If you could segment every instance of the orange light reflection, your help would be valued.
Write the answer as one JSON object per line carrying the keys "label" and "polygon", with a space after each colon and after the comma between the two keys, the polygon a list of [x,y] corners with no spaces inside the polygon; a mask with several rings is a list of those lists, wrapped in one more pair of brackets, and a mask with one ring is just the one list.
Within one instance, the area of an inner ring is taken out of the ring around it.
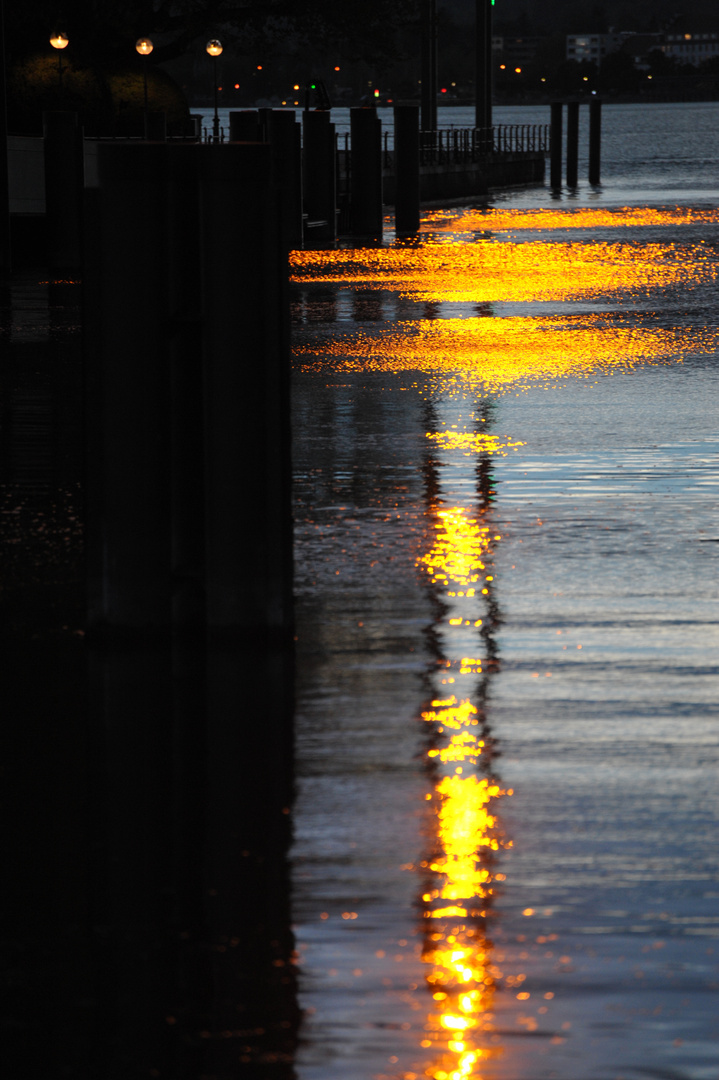
{"label": "orange light reflection", "polygon": [[423,301],[476,303],[560,301],[603,298],[629,294],[643,296],[658,288],[716,280],[717,273],[714,253],[700,244],[682,245],[647,242],[642,244],[597,242],[500,242],[487,239],[464,244],[451,237],[449,242],[429,241],[416,246],[322,251],[294,251],[290,257],[294,282],[335,282],[338,286],[397,290],[402,297]]}
{"label": "orange light reflection", "polygon": [[[503,840],[494,808],[506,793],[493,777],[477,708],[471,697],[478,676],[482,677],[482,656],[465,656],[459,640],[445,638],[446,670],[465,677],[466,693],[433,698],[421,715],[428,729],[427,765],[432,785],[425,798],[431,817],[432,852],[423,864],[424,880],[422,898],[425,929],[422,959],[427,966],[426,979],[435,1003],[426,1019],[422,1046],[432,1052],[423,1075],[450,1080],[477,1077],[482,1063],[502,1052],[496,1044],[491,1012],[496,981],[503,976],[491,961],[492,946],[486,934],[486,917],[493,893],[495,851],[509,844]],[[485,575],[496,539],[484,514],[462,506],[443,507],[437,500],[429,509],[435,528],[431,548],[417,558],[417,567],[428,574],[431,590],[441,595],[451,614],[459,610],[462,617],[448,619],[449,627],[482,624],[475,619],[478,591],[472,586],[495,577]],[[463,445],[453,432],[432,432],[428,436],[449,450]],[[478,432],[476,445],[485,450],[501,445],[495,437]]]}
{"label": "orange light reflection", "polygon": [[458,233],[482,231],[500,232],[530,230],[563,230],[568,229],[673,226],[687,224],[719,224],[719,210],[675,206],[664,208],[638,207],[558,209],[552,208],[543,209],[435,210],[422,214],[422,223],[433,231]]}
{"label": "orange light reflection", "polygon": [[572,376],[588,377],[599,372],[629,372],[638,363],[679,361],[686,355],[712,351],[719,346],[717,331],[709,328],[673,329],[599,317],[579,316],[546,318],[532,317],[445,319],[399,322],[392,329],[336,335],[319,347],[297,344],[296,353],[306,367],[324,371],[413,372],[444,377],[456,373],[465,389],[495,393],[519,382],[530,383]]}

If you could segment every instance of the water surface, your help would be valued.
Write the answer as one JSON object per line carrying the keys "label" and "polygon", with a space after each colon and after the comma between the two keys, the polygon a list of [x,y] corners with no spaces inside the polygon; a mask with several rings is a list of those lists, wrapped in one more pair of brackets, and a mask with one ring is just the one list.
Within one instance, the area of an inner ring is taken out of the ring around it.
{"label": "water surface", "polygon": [[[542,189],[502,195],[492,205],[425,214],[420,242],[350,251],[299,254],[294,258],[296,549],[298,601],[298,774],[292,880],[303,1042],[296,1064],[298,1079],[633,1080],[640,1077],[711,1080],[716,1077],[719,904],[717,764],[717,430],[717,199],[633,200],[626,213],[611,193],[587,213]],[[679,151],[662,192],[680,187],[684,158]]]}

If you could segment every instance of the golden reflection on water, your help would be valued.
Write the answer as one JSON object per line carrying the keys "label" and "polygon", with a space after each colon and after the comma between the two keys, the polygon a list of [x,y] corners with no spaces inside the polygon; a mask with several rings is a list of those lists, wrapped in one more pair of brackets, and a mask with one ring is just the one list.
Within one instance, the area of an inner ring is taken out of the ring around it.
{"label": "golden reflection on water", "polygon": [[[486,710],[490,680],[500,667],[492,630],[500,623],[495,596],[494,554],[501,539],[492,526],[488,459],[523,445],[488,433],[476,415],[472,427],[428,425],[426,433],[430,540],[416,559],[438,613],[431,629],[436,648],[431,694],[422,712],[426,790],[426,848],[419,868],[422,954],[432,1005],[426,1016],[420,1046],[427,1056],[403,1080],[481,1080],[483,1062],[502,1053],[493,1011],[499,986],[521,988],[526,974],[504,975],[495,964],[488,924],[492,916],[502,848],[512,845],[502,834],[499,807],[513,791],[503,789],[493,770],[493,743]],[[321,372],[418,373],[439,378],[445,403],[455,388],[460,395],[498,393],[527,384],[612,371],[627,372],[646,362],[672,362],[717,348],[716,329],[659,326],[656,318],[627,313],[567,316],[445,317],[396,321],[391,326],[359,329],[296,345],[295,353],[304,368]],[[292,252],[293,277],[297,283],[331,282],[337,289],[390,290],[427,304],[470,300],[491,314],[490,301],[526,302],[601,298],[603,304],[680,283],[690,286],[716,280],[714,254],[700,245],[673,244],[498,242],[482,238],[471,243],[439,241],[387,248]],[[537,229],[679,224],[719,220],[719,215],[678,210],[614,211],[442,212],[424,219],[437,231]],[[480,483],[477,507],[440,497],[439,453],[476,468]],[[519,1022],[534,1031],[534,1017],[520,1017]]]}
{"label": "golden reflection on water", "polygon": [[334,282],[341,287],[396,290],[403,297],[421,301],[475,303],[560,301],[601,298],[622,294],[646,295],[649,291],[672,286],[717,280],[714,253],[700,244],[579,242],[503,242],[486,239],[467,244],[450,237],[450,241],[432,241],[409,247],[293,252],[291,261],[294,282]]}
{"label": "golden reflection on water", "polygon": [[527,230],[562,230],[569,229],[674,226],[688,224],[719,224],[719,210],[675,206],[659,208],[644,207],[590,208],[562,209],[552,208],[517,209],[459,210],[444,209],[426,212],[422,216],[422,224],[435,232],[460,233],[482,231],[501,232]]}
{"label": "golden reflection on water", "polygon": [[[332,283],[336,290],[360,288],[364,297],[378,290],[398,294],[400,301],[423,302],[426,312],[443,317],[408,318],[334,334],[330,340],[297,341],[295,355],[305,369],[379,373],[416,372],[470,381],[478,392],[496,392],[518,382],[544,380],[612,371],[629,371],[637,363],[675,362],[687,356],[716,351],[719,343],[716,327],[668,325],[663,290],[680,285],[686,292],[717,281],[717,259],[712,244],[659,242],[639,232],[640,242],[587,240],[510,242],[474,236],[470,243],[460,229],[571,229],[610,226],[661,225],[719,221],[719,211],[639,208],[616,211],[596,208],[569,210],[436,211],[427,218],[448,234],[412,244],[347,250],[293,251],[292,258],[293,281],[303,284]],[[493,315],[492,303],[578,303],[598,305],[604,313]],[[651,304],[661,315],[634,308],[640,300]],[[452,304],[472,305],[472,315],[463,310],[453,311]]]}
{"label": "golden reflection on water", "polygon": [[[441,645],[434,682],[442,688],[421,713],[425,728],[428,824],[427,857],[421,862],[423,935],[422,959],[433,1004],[426,1018],[421,1048],[429,1053],[421,1074],[436,1080],[479,1078],[481,1063],[501,1053],[492,1013],[496,982],[503,976],[492,961],[492,945],[486,930],[496,882],[504,877],[496,869],[496,853],[510,842],[503,839],[496,810],[501,798],[508,794],[492,774],[491,749],[484,712],[489,672],[497,669],[496,652],[488,644],[488,611],[492,609],[493,553],[502,536],[494,532],[489,517],[491,479],[487,469],[478,511],[463,505],[444,505],[437,492],[427,511],[432,523],[432,541],[416,561],[443,613],[436,621],[441,631]],[[486,463],[490,453],[502,453],[515,444],[482,431],[428,431],[431,449],[480,453]]]}
{"label": "golden reflection on water", "polygon": [[592,316],[518,317],[410,320],[370,333],[363,330],[334,337],[320,346],[297,344],[296,355],[307,369],[353,372],[359,371],[392,373],[417,371],[422,374],[444,376],[455,373],[466,383],[483,384],[494,392],[511,384],[572,376],[589,376],[599,371],[630,371],[636,363],[677,361],[688,355],[717,348],[717,331],[699,328],[675,329]]}
{"label": "golden reflection on water", "polygon": [[461,450],[465,456],[471,456],[479,453],[507,455],[510,449],[515,450],[526,444],[507,437],[501,442],[498,436],[484,432],[447,430],[442,432],[427,432],[426,437],[436,443],[438,447],[449,450]]}

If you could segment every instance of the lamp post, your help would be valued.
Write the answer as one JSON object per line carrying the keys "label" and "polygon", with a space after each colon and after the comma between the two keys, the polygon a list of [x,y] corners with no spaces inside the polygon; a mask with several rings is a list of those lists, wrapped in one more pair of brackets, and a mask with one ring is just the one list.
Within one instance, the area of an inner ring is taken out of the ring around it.
{"label": "lamp post", "polygon": [[144,58],[143,66],[144,98],[144,125],[145,139],[148,139],[148,92],[147,69],[147,58],[152,53],[154,46],[152,41],[148,38],[141,38],[136,41],[135,47],[138,54]]}
{"label": "lamp post", "polygon": [[218,142],[220,133],[219,128],[218,105],[217,57],[221,55],[223,47],[220,41],[216,39],[211,39],[206,46],[207,53],[212,57],[213,64],[214,104],[213,133],[213,141]]}
{"label": "lamp post", "polygon": [[53,33],[49,40],[52,47],[58,50],[58,66],[59,88],[62,92],[63,80],[62,50],[66,48],[69,43],[69,37],[63,32]]}

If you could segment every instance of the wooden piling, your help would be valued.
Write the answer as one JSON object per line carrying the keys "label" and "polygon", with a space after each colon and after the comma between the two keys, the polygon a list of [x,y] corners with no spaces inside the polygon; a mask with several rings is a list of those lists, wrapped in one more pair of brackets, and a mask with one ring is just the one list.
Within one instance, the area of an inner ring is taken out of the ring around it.
{"label": "wooden piling", "polygon": [[598,97],[592,97],[589,106],[589,183],[597,186],[600,182],[601,148],[601,124],[602,102]]}
{"label": "wooden piling", "polygon": [[382,181],[382,143],[381,122],[374,108],[351,108],[350,113],[351,139],[351,176],[350,190],[351,232],[353,236],[381,239],[383,226]]}
{"label": "wooden piling", "polygon": [[330,112],[319,110],[314,111],[304,110],[303,115],[303,189],[304,211],[313,237],[332,240],[336,238],[337,229],[336,216],[336,201],[335,126],[330,121]]}
{"label": "wooden piling", "polygon": [[551,103],[550,153],[550,185],[553,190],[559,190],[562,185],[562,143],[563,103],[555,101]]}
{"label": "wooden piling", "polygon": [[579,101],[569,101],[567,105],[567,146],[566,173],[567,187],[576,188],[578,181],[578,152],[579,130]]}
{"label": "wooden piling", "polygon": [[415,233],[419,230],[420,216],[419,149],[419,109],[415,104],[394,106],[394,153],[395,175],[395,228],[397,234]]}
{"label": "wooden piling", "polygon": [[279,187],[280,195],[280,221],[282,237],[288,249],[301,247],[303,236],[302,215],[303,211],[301,127],[295,120],[292,112],[263,108],[258,111],[263,140],[270,143],[273,175]]}

